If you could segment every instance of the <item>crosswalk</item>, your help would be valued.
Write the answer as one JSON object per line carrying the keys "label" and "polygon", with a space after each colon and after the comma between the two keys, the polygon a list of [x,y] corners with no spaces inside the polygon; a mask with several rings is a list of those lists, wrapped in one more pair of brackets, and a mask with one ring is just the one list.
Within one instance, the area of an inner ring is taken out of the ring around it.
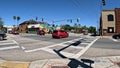
{"label": "crosswalk", "polygon": [[[58,53],[67,57],[72,58],[77,58],[83,54],[93,43],[97,40],[96,37],[83,37],[67,41],[60,43],[53,44],[52,42],[52,44],[49,42],[51,45],[47,46],[47,45],[41,47],[38,45],[42,45],[39,40],[36,40],[24,38],[25,41],[23,43],[23,38],[19,39],[19,43],[18,43],[14,40],[10,38],[13,36],[10,36],[9,39],[2,41],[0,41],[0,51],[4,50],[8,50],[18,48],[22,49],[24,52],[28,53],[32,52],[41,51],[39,50],[45,51],[49,53],[51,53],[57,55],[58,55]],[[42,41],[42,43],[45,43],[46,45],[47,42]],[[33,47],[29,47],[32,45],[35,44],[34,47],[32,46]],[[15,37],[13,38],[17,38],[19,37]]]}
{"label": "crosswalk", "polygon": [[27,52],[33,52],[41,50],[54,54],[58,55],[58,53],[70,58],[78,58],[79,57],[92,45],[98,38],[91,37],[89,38],[80,38],[68,41],[67,41],[57,44],[52,45],[39,48],[29,50],[25,50],[25,52],[29,53]]}
{"label": "crosswalk", "polygon": [[19,48],[18,43],[14,40],[2,40],[4,41],[0,41],[0,50],[6,50],[10,49]]}

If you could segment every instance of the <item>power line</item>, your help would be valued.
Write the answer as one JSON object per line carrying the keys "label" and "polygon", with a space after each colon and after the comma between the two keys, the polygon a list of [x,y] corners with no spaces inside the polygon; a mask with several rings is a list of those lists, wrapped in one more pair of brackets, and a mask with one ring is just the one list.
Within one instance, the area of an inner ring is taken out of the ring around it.
{"label": "power line", "polygon": [[77,1],[75,0],[70,0],[78,9],[79,7],[79,5]]}

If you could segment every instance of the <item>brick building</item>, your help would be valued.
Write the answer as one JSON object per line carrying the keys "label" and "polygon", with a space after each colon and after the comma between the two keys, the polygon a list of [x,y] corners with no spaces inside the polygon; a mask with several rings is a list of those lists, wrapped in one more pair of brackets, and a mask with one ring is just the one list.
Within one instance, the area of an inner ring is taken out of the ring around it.
{"label": "brick building", "polygon": [[45,30],[46,28],[46,30],[49,29],[50,29],[48,25],[50,25],[48,23],[44,22],[40,22],[32,20],[28,20],[30,21],[26,21],[20,24],[19,27],[19,32],[28,33],[36,33],[42,26],[42,30],[43,28]]}
{"label": "brick building", "polygon": [[120,8],[116,8],[115,11],[116,24],[116,33],[120,33]]}
{"label": "brick building", "polygon": [[27,33],[28,31],[28,30],[27,26],[31,24],[37,24],[39,23],[33,20],[28,20],[30,21],[26,21],[20,24],[19,27],[19,32],[22,32]]}
{"label": "brick building", "polygon": [[100,34],[104,36],[110,36],[116,33],[120,33],[120,8],[116,8],[113,10],[103,10],[102,13],[100,24]]}

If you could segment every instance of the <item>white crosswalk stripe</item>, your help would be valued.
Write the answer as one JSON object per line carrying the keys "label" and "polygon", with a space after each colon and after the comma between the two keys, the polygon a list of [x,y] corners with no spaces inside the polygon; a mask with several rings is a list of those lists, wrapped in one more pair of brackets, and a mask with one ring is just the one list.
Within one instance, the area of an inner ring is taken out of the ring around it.
{"label": "white crosswalk stripe", "polygon": [[8,47],[4,47],[0,48],[0,50],[6,50],[10,49],[19,48],[19,46],[10,46]]}
{"label": "white crosswalk stripe", "polygon": [[[82,54],[88,49],[96,39],[97,38],[89,38],[85,39],[79,38],[78,39],[70,40],[71,41],[66,41],[61,43],[48,46],[40,48],[32,49],[31,50],[27,49],[23,50],[27,53],[28,52],[33,52],[42,50],[53,54],[58,54],[56,53],[55,53],[54,49],[59,52],[63,55],[70,58],[71,57],[75,57],[75,58],[80,56],[76,54],[78,54],[82,51],[85,51],[83,52],[82,53]],[[78,45],[74,45],[74,44],[77,40],[79,43]],[[77,53],[73,52],[71,52],[74,51],[75,51],[78,50]],[[87,47],[87,49],[85,48]],[[91,45],[90,46],[90,44],[91,44]],[[24,46],[24,48],[25,48],[25,47]],[[67,49],[68,49],[68,50],[67,51]],[[73,50],[71,51],[70,50],[71,50]],[[76,57],[76,55],[77,55],[77,56]],[[89,46],[89,47],[88,47],[88,46]]]}
{"label": "white crosswalk stripe", "polygon": [[2,40],[4,41],[0,41],[0,50],[6,50],[10,49],[19,48],[18,43],[14,40]]}

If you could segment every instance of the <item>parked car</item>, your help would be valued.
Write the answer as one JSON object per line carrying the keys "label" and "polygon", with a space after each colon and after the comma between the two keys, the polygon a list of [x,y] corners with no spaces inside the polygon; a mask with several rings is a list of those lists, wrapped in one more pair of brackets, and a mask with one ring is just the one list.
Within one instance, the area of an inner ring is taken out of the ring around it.
{"label": "parked car", "polygon": [[5,32],[4,31],[0,31],[0,40],[2,40],[6,38],[7,36]]}
{"label": "parked car", "polygon": [[38,33],[38,35],[45,35],[45,32],[43,30],[39,30]]}
{"label": "parked car", "polygon": [[69,36],[69,35],[66,31],[60,30],[54,30],[52,33],[52,37],[55,38],[65,38]]}
{"label": "parked car", "polygon": [[20,33],[17,31],[12,31],[12,34],[17,35]]}
{"label": "parked car", "polygon": [[112,37],[115,39],[120,39],[120,34],[114,34]]}
{"label": "parked car", "polygon": [[90,35],[92,36],[98,36],[100,35],[96,32],[95,32]]}

